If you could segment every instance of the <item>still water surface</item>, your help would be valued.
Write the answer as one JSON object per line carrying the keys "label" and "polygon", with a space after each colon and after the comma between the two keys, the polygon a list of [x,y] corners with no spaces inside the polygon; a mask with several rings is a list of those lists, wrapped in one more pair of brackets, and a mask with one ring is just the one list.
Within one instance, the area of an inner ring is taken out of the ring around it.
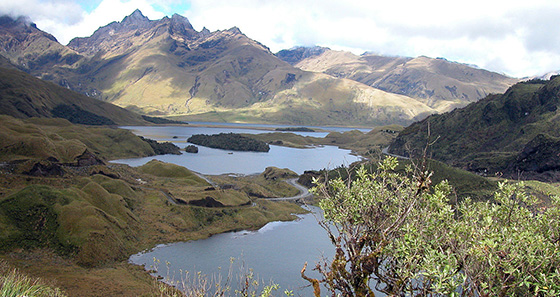
{"label": "still water surface", "polygon": [[[299,174],[303,174],[304,170],[319,170],[325,168],[331,169],[343,165],[348,165],[361,159],[357,156],[352,155],[350,150],[346,150],[333,146],[326,146],[304,149],[300,149],[271,145],[270,151],[266,153],[258,152],[241,152],[216,149],[200,146],[198,154],[183,153],[179,155],[162,155],[142,158],[122,159],[112,161],[118,163],[123,163],[133,166],[140,166],[154,159],[180,165],[199,173],[211,175],[216,175],[229,173],[246,174],[254,174],[263,172],[267,167],[272,166],[280,168],[288,168]],[[150,127],[140,126],[126,126],[125,128],[130,130],[139,135],[160,141],[170,141],[182,148],[189,145],[186,141],[189,137],[195,134],[243,133],[249,133],[253,134],[271,132],[269,131],[235,128],[201,127],[177,126]],[[326,136],[327,132],[297,132],[297,134],[307,136],[322,137]]]}
{"label": "still water surface", "polygon": [[[149,251],[131,256],[130,261],[150,269],[154,264],[154,258],[159,260],[159,275],[176,281],[181,279],[181,271],[190,271],[191,275],[199,271],[208,276],[220,274],[224,279],[228,273],[231,258],[235,258],[232,274],[237,275],[241,263],[254,270],[255,275],[266,282],[271,281],[280,285],[282,291],[286,289],[293,290],[296,296],[312,296],[312,288],[305,287],[309,284],[300,277],[300,272],[305,262],[308,262],[308,276],[319,278],[319,274],[311,270],[322,257],[331,258],[334,252],[326,233],[317,223],[315,215],[311,213],[299,216],[299,220],[288,222],[272,222],[255,232],[245,231],[220,234],[201,240],[160,245]],[[307,149],[300,149],[272,146],[268,153],[236,152],[214,149],[199,146],[199,154],[168,155],[113,161],[138,167],[153,159],[178,164],[203,174],[221,174],[226,173],[249,174],[260,173],[267,167],[272,166],[291,169],[299,174],[311,169],[333,168],[342,165],[347,165],[360,159],[349,151],[330,146]],[[241,133],[265,133],[269,131],[234,128],[169,126],[170,127],[124,127],[139,135],[153,139],[172,142],[181,147],[187,147],[186,139],[194,134]],[[305,136],[324,137],[329,132],[296,132]],[[308,207],[312,212],[321,217],[320,210],[316,207]],[[168,272],[165,263],[170,263]],[[342,132],[349,129],[342,129],[335,130]],[[237,283],[236,277],[232,285]]]}
{"label": "still water surface", "polygon": [[[252,269],[257,276],[267,284],[271,281],[280,285],[282,293],[285,289],[293,290],[296,296],[312,296],[312,289],[307,287],[308,283],[300,278],[300,272],[305,262],[308,262],[307,276],[319,278],[318,273],[311,270],[322,257],[332,258],[334,250],[328,239],[324,230],[318,225],[315,217],[312,213],[301,215],[299,220],[288,222],[272,222],[255,232],[245,231],[219,234],[203,240],[176,243],[158,246],[150,251],[134,255],[129,259],[133,263],[143,265],[148,269],[154,264],[154,258],[160,260],[159,273],[164,278],[179,280],[181,276],[181,271],[189,270],[191,274],[200,271],[209,276],[220,274],[224,279],[227,275],[232,257],[236,259],[233,264],[234,288],[238,282],[237,276],[241,263]],[[168,276],[166,268],[166,262],[170,263]],[[311,207],[314,212],[318,213],[318,208]]]}

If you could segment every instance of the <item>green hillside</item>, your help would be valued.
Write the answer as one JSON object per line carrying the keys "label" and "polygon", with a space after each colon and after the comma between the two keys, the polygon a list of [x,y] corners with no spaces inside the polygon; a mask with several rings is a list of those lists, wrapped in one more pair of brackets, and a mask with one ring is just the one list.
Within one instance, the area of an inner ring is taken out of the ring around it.
{"label": "green hillside", "polygon": [[242,177],[234,180],[217,180],[214,186],[186,168],[154,160],[138,168],[107,162],[107,159],[154,155],[154,150],[150,144],[127,130],[112,128],[75,125],[66,120],[43,118],[19,119],[0,114],[0,259],[26,272],[54,282],[69,296],[120,296],[124,293],[139,297],[159,288],[155,279],[151,281],[143,269],[126,264],[130,255],[162,243],[197,239],[228,231],[259,228],[271,221],[295,219],[293,214],[305,211],[297,205],[287,202],[274,202],[261,199],[254,194],[263,193],[268,197],[277,197],[291,191],[297,191],[280,180],[249,180]]}
{"label": "green hillside", "polygon": [[549,81],[536,80],[519,83],[510,88],[503,94],[490,96],[480,101],[445,114],[431,116],[423,121],[415,123],[403,130],[391,145],[389,152],[402,155],[418,155],[425,146],[430,142],[429,153],[432,158],[482,174],[492,175],[503,174],[512,178],[537,178],[545,180],[559,180],[560,160],[557,154],[560,149],[560,119],[558,113],[560,98],[560,77],[556,76]]}
{"label": "green hillside", "polygon": [[40,117],[50,118],[55,117],[64,118],[74,123],[90,125],[145,124],[148,123],[138,115],[117,106],[91,98],[46,81],[38,79],[26,73],[9,66],[9,62],[4,58],[0,56],[0,61],[4,62],[0,66],[0,114],[4,114],[19,118]]}

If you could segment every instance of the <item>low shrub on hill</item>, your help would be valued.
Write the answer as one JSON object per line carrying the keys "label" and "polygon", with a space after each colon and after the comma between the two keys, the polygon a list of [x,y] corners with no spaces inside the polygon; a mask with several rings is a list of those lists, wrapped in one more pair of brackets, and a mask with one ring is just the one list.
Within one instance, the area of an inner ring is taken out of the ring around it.
{"label": "low shrub on hill", "polygon": [[[369,172],[363,167],[356,171],[356,178],[352,182],[338,178],[319,185],[314,189],[324,197],[319,203],[324,212],[325,219],[320,222],[336,249],[333,259],[318,264],[316,268],[323,276],[322,281],[333,295],[352,296],[374,296],[377,290],[391,296],[557,296],[560,292],[560,253],[560,197],[551,197],[546,207],[540,207],[540,203],[534,196],[526,194],[522,183],[500,182],[491,202],[466,199],[456,204],[450,203],[453,198],[451,186],[445,181],[432,185],[432,175],[423,163],[408,167],[403,174],[399,172],[396,159],[391,157],[381,162],[375,171]],[[318,284],[319,280],[307,279]]]}

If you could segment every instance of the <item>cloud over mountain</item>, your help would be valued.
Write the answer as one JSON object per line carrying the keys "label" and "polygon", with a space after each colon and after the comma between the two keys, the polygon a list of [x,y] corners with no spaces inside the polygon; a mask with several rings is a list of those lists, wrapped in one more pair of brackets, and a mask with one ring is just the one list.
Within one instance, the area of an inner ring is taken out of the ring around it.
{"label": "cloud over mountain", "polygon": [[268,46],[274,52],[295,46],[325,46],[338,50],[349,50],[356,54],[369,51],[387,55],[442,57],[519,77],[536,75],[560,69],[560,53],[556,50],[560,44],[560,29],[557,25],[557,17],[560,13],[560,2],[546,0],[524,1],[492,1],[476,0],[450,5],[448,1],[436,0],[416,1],[408,0],[400,1],[326,0],[322,1],[310,0],[265,1],[257,0],[228,1],[222,0],[191,0],[186,6],[180,1],[128,0],[111,0],[78,2],[65,0],[20,0],[0,2],[0,13],[28,14],[40,28],[55,35],[64,45],[73,37],[90,35],[98,27],[113,21],[118,21],[138,7],[149,19],[157,19],[175,12],[186,16],[195,24],[202,24],[213,31],[237,26],[246,34]]}

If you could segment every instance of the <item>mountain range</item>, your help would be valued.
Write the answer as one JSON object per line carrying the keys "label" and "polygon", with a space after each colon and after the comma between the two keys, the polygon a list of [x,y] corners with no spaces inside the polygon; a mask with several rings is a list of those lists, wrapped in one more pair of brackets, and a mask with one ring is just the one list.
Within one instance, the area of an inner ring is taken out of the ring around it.
{"label": "mountain range", "polygon": [[26,18],[0,17],[0,53],[19,69],[41,79],[53,82],[73,91],[144,114],[191,120],[222,121],[267,122],[300,125],[322,124],[327,125],[368,125],[397,124],[406,125],[432,114],[441,112],[479,100],[490,93],[502,92],[518,80],[513,78],[441,59],[393,57],[365,54],[360,56],[323,48],[307,48],[282,51],[275,55],[264,45],[246,36],[237,28],[212,32],[206,29],[197,32],[187,19],[177,14],[157,20],[150,20],[137,10],[119,22],[113,22],[97,30],[89,37],[75,38],[65,47],[51,35],[40,30]]}
{"label": "mountain range", "polygon": [[384,56],[370,53],[365,53],[359,56],[348,52],[331,50],[327,48],[316,47],[308,49],[303,48],[303,52],[301,56],[297,54],[302,48],[280,52],[276,55],[303,70],[324,73],[337,77],[350,79],[387,92],[405,95],[418,100],[439,112],[445,112],[478,100],[492,93],[501,93],[518,80],[506,77],[502,75],[468,65],[448,61],[442,58],[434,59],[422,56],[416,58]]}

